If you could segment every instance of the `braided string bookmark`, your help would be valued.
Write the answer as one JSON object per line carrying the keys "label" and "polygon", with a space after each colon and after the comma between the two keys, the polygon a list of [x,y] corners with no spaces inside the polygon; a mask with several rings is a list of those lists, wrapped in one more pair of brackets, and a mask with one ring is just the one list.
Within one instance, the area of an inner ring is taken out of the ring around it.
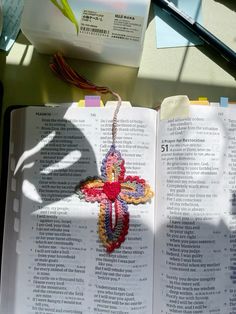
{"label": "braided string bookmark", "polygon": [[[70,81],[74,81],[74,85],[91,90],[99,90],[104,93],[109,92],[116,96],[118,100],[116,108],[114,113],[112,125],[112,143],[110,148],[102,161],[101,170],[101,176],[89,177],[82,181],[76,186],[75,191],[80,198],[88,202],[96,202],[100,203],[100,208],[98,220],[98,229],[99,237],[104,246],[109,253],[120,247],[121,243],[125,241],[125,238],[128,233],[129,225],[129,219],[128,204],[136,204],[144,203],[152,198],[153,193],[146,181],[138,176],[125,176],[125,162],[120,153],[116,148],[117,124],[117,116],[122,102],[120,96],[109,89],[110,88],[99,87],[81,77],[68,66],[60,56],[59,61],[63,67],[64,71],[63,79],[69,81],[65,78],[69,76]],[[54,65],[54,70],[58,69],[58,65]],[[62,74],[62,69],[56,74]]]}

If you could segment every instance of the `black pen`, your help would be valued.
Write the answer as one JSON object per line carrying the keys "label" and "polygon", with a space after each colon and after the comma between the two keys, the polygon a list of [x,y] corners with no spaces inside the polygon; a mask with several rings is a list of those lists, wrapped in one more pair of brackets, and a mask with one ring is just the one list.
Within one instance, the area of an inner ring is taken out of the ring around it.
{"label": "black pen", "polygon": [[176,7],[173,3],[166,0],[153,0],[151,1],[169,14],[178,21],[183,24],[189,29],[203,41],[203,43],[208,45],[212,48],[222,57],[235,66],[236,66],[236,53],[205,28],[190,17]]}

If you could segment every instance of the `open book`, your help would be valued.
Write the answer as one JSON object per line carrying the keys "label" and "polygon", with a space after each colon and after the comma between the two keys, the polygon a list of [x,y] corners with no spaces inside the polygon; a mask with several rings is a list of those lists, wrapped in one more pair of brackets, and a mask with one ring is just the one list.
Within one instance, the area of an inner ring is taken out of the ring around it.
{"label": "open book", "polygon": [[98,313],[127,314],[182,314],[235,313],[236,309],[236,232],[235,216],[236,212],[236,109],[194,105],[189,108],[188,117],[177,119],[161,119],[158,111],[142,108],[121,108],[118,119],[117,147],[125,160],[126,175],[138,175],[147,181],[156,195],[147,204],[129,205],[130,221],[129,232],[121,246],[110,254],[106,252],[97,235],[98,202],[89,203],[79,199],[74,192],[75,186],[86,177],[100,175],[101,162],[111,145],[111,126],[114,108],[79,108],[74,104],[69,106],[51,107],[28,107],[12,111],[7,192],[1,278],[1,300],[0,313],[5,314]]}

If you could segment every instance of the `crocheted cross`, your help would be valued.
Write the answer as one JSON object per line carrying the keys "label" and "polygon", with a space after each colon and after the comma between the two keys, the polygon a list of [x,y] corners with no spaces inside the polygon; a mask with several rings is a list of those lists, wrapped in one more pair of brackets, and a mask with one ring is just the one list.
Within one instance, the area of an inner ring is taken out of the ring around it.
{"label": "crocheted cross", "polygon": [[[106,248],[107,252],[111,252],[116,248],[120,247],[121,243],[125,241],[125,237],[128,233],[129,225],[129,219],[128,204],[136,204],[145,203],[154,195],[149,185],[142,179],[137,176],[125,176],[124,158],[123,160],[120,153],[113,144],[103,160],[101,168],[101,177],[90,177],[80,183],[76,188],[76,192],[80,198],[88,202],[99,202],[100,204],[98,227],[99,236],[101,241]],[[114,207],[114,220],[113,217],[113,205]]]}

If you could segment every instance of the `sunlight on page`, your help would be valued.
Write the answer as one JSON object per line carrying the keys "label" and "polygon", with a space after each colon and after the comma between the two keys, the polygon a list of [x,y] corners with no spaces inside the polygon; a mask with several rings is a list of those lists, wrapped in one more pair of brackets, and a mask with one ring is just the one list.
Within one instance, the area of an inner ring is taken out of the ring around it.
{"label": "sunlight on page", "polygon": [[58,162],[55,163],[47,167],[40,172],[42,174],[49,174],[56,170],[58,170],[65,169],[70,167],[79,160],[81,156],[81,152],[77,150],[76,150],[74,151],[73,151],[68,154]]}
{"label": "sunlight on page", "polygon": [[[13,233],[14,238],[9,240],[12,245],[5,244],[14,252],[9,252],[11,257],[5,259],[7,271],[9,260],[13,261],[11,283],[5,270],[4,287],[13,286],[14,300],[10,305],[9,313],[47,312],[54,313],[70,312],[77,313],[103,313],[112,311],[118,313],[152,313],[153,257],[154,200],[137,206],[133,204],[128,205],[130,221],[128,233],[125,240],[118,250],[109,255],[98,237],[100,205],[97,201],[93,203],[79,198],[75,191],[75,187],[86,178],[100,176],[102,163],[111,144],[111,122],[115,107],[110,109],[91,108],[81,109],[75,104],[55,108],[43,107],[33,107],[22,108],[19,115],[13,114],[13,131],[11,140],[15,145],[12,155],[16,160],[15,177],[13,182],[16,191],[7,195],[17,199],[8,202],[9,207],[7,211],[11,220],[7,219],[7,225],[11,226],[12,217],[20,217],[19,234]],[[119,124],[119,145],[126,162],[127,177],[136,175],[144,178],[154,190],[155,185],[156,117],[151,110],[123,108],[119,113],[119,120],[124,124]],[[39,305],[34,299],[43,294],[48,292],[48,298]],[[26,122],[21,134],[18,129],[19,118]],[[23,244],[18,244],[17,251],[13,241],[19,238]],[[121,225],[117,225],[118,232]]]}
{"label": "sunlight on page", "polygon": [[50,142],[52,141],[56,134],[55,130],[48,135],[48,136],[43,139],[33,148],[24,152],[17,163],[14,173],[15,176],[17,172],[25,160],[34,155],[37,153]]}
{"label": "sunlight on page", "polygon": [[27,180],[24,180],[22,186],[22,191],[25,196],[29,199],[38,203],[42,203],[42,200],[35,186]]}
{"label": "sunlight on page", "polygon": [[64,115],[63,118],[64,119],[68,121],[73,124],[77,129],[78,127],[77,123],[76,125],[76,120],[73,119],[73,116],[75,116],[75,111],[79,110],[78,109],[78,104],[77,102],[73,102],[70,106],[67,107],[67,110],[66,110]]}
{"label": "sunlight on page", "polygon": [[31,162],[33,163],[29,163],[25,165],[22,167],[22,171],[26,170],[24,169],[29,169],[33,167],[35,164],[35,162]]}

